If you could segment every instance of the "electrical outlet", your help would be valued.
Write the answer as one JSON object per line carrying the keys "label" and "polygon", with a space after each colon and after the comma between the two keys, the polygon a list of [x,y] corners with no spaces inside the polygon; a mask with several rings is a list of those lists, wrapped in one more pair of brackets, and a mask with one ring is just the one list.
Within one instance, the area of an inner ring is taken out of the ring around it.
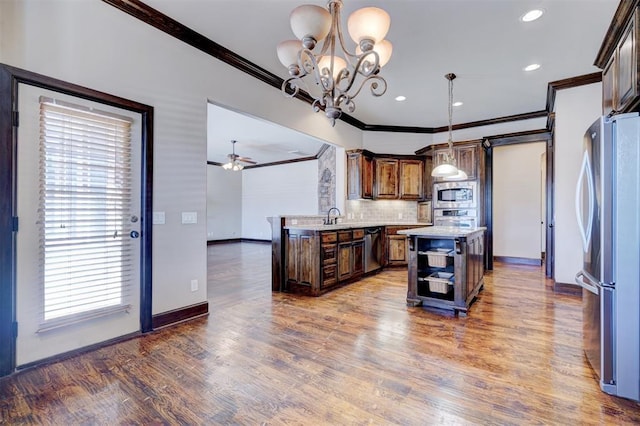
{"label": "electrical outlet", "polygon": [[403,216],[402,212],[399,212],[398,214],[398,218],[401,219],[403,218]]}
{"label": "electrical outlet", "polygon": [[190,287],[191,285],[191,291],[194,292],[198,290],[198,280],[196,279],[192,280],[191,279]]}
{"label": "electrical outlet", "polygon": [[292,219],[291,222],[292,225],[297,225],[297,221],[298,223],[297,219]]}

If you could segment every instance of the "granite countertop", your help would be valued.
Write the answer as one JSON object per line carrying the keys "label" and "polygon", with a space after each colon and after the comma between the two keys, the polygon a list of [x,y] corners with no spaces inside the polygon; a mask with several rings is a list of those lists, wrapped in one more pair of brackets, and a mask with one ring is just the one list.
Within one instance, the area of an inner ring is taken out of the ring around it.
{"label": "granite countertop", "polygon": [[288,225],[284,226],[284,229],[306,230],[313,231],[342,230],[356,228],[378,227],[387,226],[401,226],[414,227],[418,226],[423,228],[430,227],[431,224],[427,223],[421,223],[415,222],[411,223],[387,222],[341,222],[341,223],[329,225],[321,225],[323,224],[315,225],[304,224],[298,225]]}
{"label": "granite countertop", "polygon": [[486,230],[486,227],[467,228],[457,227],[433,226],[428,227],[424,227],[404,230],[398,231],[398,234],[426,237],[440,237],[438,238],[447,237],[451,238],[462,237],[467,237],[477,232]]}

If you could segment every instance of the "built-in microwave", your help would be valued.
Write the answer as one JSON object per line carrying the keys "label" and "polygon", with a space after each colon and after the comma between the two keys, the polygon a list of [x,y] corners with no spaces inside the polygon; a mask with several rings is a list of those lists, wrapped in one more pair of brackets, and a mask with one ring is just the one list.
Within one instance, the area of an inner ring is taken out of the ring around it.
{"label": "built-in microwave", "polygon": [[474,181],[467,181],[463,182],[443,182],[434,184],[433,203],[433,208],[476,208],[478,195],[477,190],[477,183]]}

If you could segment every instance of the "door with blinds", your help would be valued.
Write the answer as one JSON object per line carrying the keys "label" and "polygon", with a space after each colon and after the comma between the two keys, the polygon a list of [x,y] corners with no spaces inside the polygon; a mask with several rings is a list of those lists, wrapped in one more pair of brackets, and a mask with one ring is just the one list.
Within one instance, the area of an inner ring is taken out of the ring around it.
{"label": "door with blinds", "polygon": [[18,367],[57,355],[140,331],[140,267],[141,119],[139,114],[37,88],[29,85],[19,84],[19,116],[17,159],[17,213],[19,224],[16,240],[16,314],[18,333],[16,344],[16,363]]}

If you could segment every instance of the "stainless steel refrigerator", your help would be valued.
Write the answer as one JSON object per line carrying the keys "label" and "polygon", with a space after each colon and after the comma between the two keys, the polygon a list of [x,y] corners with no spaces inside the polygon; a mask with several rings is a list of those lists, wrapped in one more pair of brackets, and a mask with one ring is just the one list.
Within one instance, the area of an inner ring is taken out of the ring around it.
{"label": "stainless steel refrigerator", "polygon": [[576,282],[582,287],[584,352],[598,378],[601,389],[607,393],[635,400],[640,400],[640,120],[637,113],[599,118],[585,133],[581,170],[576,187],[576,213],[582,239],[584,258],[583,268],[576,276]]}

